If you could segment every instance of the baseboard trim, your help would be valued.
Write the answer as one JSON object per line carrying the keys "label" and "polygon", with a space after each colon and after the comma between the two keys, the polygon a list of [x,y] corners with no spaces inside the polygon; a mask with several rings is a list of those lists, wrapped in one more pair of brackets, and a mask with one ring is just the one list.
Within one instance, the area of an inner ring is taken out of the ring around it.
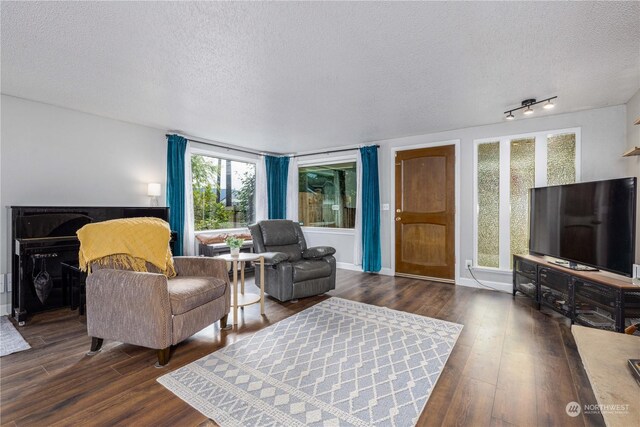
{"label": "baseboard trim", "polygon": [[[455,285],[488,290],[507,292],[512,293],[512,284],[507,282],[500,282],[481,280],[482,283],[489,287],[482,286],[472,279],[466,278],[460,278]],[[345,270],[362,272],[362,266],[356,266],[355,264],[342,262],[336,262],[336,267]],[[391,268],[382,268],[377,274],[388,276],[396,276]]]}
{"label": "baseboard trim", "polygon": [[395,276],[395,275],[392,269],[388,268],[382,268],[379,273],[379,274],[387,276]]}
{"label": "baseboard trim", "polygon": [[0,305],[0,316],[9,315],[11,314],[11,304],[4,304]]}
{"label": "baseboard trim", "polygon": [[362,267],[360,266],[356,266],[355,264],[343,262],[336,262],[336,268],[353,271],[362,271]]}
{"label": "baseboard trim", "polygon": [[[498,282],[483,280],[480,281],[488,287],[482,286],[472,279],[466,278],[460,278],[456,285],[468,287],[472,288],[476,288],[488,290],[499,291],[510,293],[512,292],[513,287],[511,283]],[[495,289],[489,289],[493,287]]]}
{"label": "baseboard trim", "polygon": [[[351,263],[340,262],[336,262],[336,268],[347,270],[354,271],[362,272],[362,266],[353,264]],[[383,268],[376,274],[379,274],[387,276],[394,276],[393,271],[389,268]]]}

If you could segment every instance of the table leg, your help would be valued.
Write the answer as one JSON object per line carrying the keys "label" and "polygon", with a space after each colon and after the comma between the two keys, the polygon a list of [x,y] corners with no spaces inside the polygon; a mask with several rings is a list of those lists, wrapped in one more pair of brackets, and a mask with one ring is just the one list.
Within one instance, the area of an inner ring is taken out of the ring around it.
{"label": "table leg", "polygon": [[233,324],[238,326],[238,275],[237,273],[238,261],[234,259],[233,264],[233,274],[234,290],[233,313]]}
{"label": "table leg", "polygon": [[261,315],[264,315],[265,313],[264,307],[265,303],[264,290],[264,257],[260,257],[260,301]]}
{"label": "table leg", "polygon": [[245,261],[241,261],[240,263],[241,277],[241,294],[244,295],[245,291]]}

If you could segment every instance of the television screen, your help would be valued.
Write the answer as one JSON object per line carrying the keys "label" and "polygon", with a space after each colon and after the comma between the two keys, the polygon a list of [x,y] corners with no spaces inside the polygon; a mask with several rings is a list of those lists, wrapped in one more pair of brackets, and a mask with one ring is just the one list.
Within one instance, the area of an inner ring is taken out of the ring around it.
{"label": "television screen", "polygon": [[635,247],[635,219],[637,183],[635,178],[616,179],[530,189],[530,234],[529,249],[532,254],[546,255],[620,274],[631,276]]}

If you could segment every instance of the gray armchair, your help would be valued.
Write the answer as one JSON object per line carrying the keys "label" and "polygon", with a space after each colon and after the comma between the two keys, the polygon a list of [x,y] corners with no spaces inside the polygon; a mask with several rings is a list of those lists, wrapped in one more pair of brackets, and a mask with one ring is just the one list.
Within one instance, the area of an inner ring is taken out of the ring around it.
{"label": "gray armchair", "polygon": [[[255,253],[263,254],[265,261],[265,292],[280,301],[285,301],[322,294],[335,288],[336,273],[335,248],[325,246],[307,248],[306,241],[299,224],[288,220],[267,220],[249,226],[252,237]],[[261,278],[255,277],[258,285]]]}
{"label": "gray armchair", "polygon": [[92,339],[90,356],[100,350],[104,339],[113,340],[150,348],[157,350],[159,367],[169,362],[170,348],[204,328],[219,320],[221,329],[225,329],[230,308],[230,286],[226,263],[221,260],[197,257],[173,257],[177,276],[170,279],[159,273],[155,266],[147,263],[148,272],[137,272],[92,264],[92,271],[86,281],[87,317],[87,330]]}

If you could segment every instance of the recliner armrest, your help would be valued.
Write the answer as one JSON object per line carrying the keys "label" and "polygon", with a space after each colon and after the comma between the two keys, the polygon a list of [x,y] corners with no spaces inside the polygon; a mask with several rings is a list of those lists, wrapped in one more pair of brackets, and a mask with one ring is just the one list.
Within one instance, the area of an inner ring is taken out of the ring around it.
{"label": "recliner armrest", "polygon": [[264,261],[265,265],[276,265],[282,262],[289,260],[289,256],[285,253],[281,252],[265,252],[257,254],[264,257]]}
{"label": "recliner armrest", "polygon": [[335,254],[336,251],[335,248],[327,246],[318,246],[316,247],[312,247],[307,249],[303,251],[302,255],[304,259],[319,259]]}

